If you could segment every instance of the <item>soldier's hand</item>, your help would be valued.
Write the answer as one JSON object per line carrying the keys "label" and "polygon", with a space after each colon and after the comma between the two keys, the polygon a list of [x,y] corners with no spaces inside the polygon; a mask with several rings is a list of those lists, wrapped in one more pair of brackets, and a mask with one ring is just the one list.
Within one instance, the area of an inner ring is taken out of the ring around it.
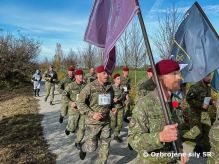
{"label": "soldier's hand", "polygon": [[159,136],[160,138],[160,142],[171,142],[177,140],[177,128],[178,124],[171,124],[173,125],[168,125],[164,126],[164,127],[163,131],[161,131]]}
{"label": "soldier's hand", "polygon": [[181,161],[180,163],[182,164],[186,164],[186,163],[188,160],[188,156],[183,156],[183,155],[180,157]]}
{"label": "soldier's hand", "polygon": [[117,97],[113,99],[115,103],[119,100],[118,99]]}
{"label": "soldier's hand", "polygon": [[203,104],[202,108],[207,110],[209,106],[210,105]]}
{"label": "soldier's hand", "polygon": [[116,108],[112,108],[112,113],[115,115],[117,113],[117,109]]}
{"label": "soldier's hand", "polygon": [[103,118],[102,114],[98,112],[95,112],[93,116],[94,121],[95,120],[99,120]]}
{"label": "soldier's hand", "polygon": [[126,95],[126,100],[129,100],[129,95]]}
{"label": "soldier's hand", "polygon": [[78,105],[74,102],[71,102],[71,106],[72,108],[76,108],[77,106]]}

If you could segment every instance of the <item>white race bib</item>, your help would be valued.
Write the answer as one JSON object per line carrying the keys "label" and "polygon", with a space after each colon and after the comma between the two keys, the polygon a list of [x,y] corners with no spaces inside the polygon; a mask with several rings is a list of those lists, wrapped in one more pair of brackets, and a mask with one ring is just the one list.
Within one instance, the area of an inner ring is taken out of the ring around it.
{"label": "white race bib", "polygon": [[79,94],[77,94],[76,96],[76,100],[77,102],[79,98]]}
{"label": "white race bib", "polygon": [[35,79],[38,81],[41,79],[39,78]]}
{"label": "white race bib", "polygon": [[98,98],[98,105],[110,105],[111,103],[111,95],[109,94],[100,94]]}
{"label": "white race bib", "polygon": [[212,97],[205,97],[204,100],[204,105],[209,105],[211,98]]}
{"label": "white race bib", "polygon": [[127,92],[128,91],[127,87],[123,87],[124,92]]}

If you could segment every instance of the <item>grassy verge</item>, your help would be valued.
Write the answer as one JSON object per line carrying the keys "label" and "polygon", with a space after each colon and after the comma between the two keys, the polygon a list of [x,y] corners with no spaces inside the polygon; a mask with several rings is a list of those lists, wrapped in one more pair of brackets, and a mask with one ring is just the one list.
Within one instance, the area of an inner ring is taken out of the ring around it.
{"label": "grassy verge", "polygon": [[0,163],[55,163],[56,156],[49,151],[48,146],[46,142],[43,137],[43,130],[40,123],[42,119],[42,115],[38,113],[39,110],[37,100],[32,97],[32,86],[28,85],[29,86],[22,87],[12,90],[0,90]]}

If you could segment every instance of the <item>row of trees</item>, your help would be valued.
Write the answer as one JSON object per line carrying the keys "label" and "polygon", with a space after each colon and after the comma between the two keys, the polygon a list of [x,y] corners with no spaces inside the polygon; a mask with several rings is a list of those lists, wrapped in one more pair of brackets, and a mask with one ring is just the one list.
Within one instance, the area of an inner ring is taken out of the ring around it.
{"label": "row of trees", "polygon": [[[5,35],[0,35],[0,81],[4,80],[6,81],[15,82],[22,81],[30,77],[30,76],[37,67],[37,62],[36,60],[39,53],[41,44],[39,42],[24,35],[20,35],[19,37],[15,37],[10,34]],[[140,26],[137,22],[133,22],[125,31],[122,36],[117,43],[117,66],[125,65],[134,68],[145,68],[146,63],[148,63],[148,60],[145,46]],[[102,61],[102,52],[103,50],[88,44],[82,49],[74,50],[70,49],[68,53],[64,54],[60,43],[57,43],[54,57],[52,61],[48,61],[46,57],[40,64],[40,66],[43,71],[48,68],[49,64],[53,64],[57,71],[61,71],[65,69],[70,65],[77,67],[88,68],[99,65]],[[173,44],[173,38],[177,29],[179,25],[180,20],[180,16],[176,8],[174,7],[167,10],[165,16],[159,19],[159,27],[155,35],[151,38],[158,51],[161,58],[169,58],[171,52],[171,48]]]}

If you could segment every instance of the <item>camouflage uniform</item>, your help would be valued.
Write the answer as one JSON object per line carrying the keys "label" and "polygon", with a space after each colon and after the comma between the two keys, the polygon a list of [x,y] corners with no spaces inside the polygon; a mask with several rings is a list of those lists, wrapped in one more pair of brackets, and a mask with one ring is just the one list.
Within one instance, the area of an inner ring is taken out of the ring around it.
{"label": "camouflage uniform", "polygon": [[[163,157],[161,156],[155,157],[150,153],[168,152],[172,151],[171,143],[161,143],[159,138],[159,134],[163,129],[166,124],[165,119],[159,99],[157,90],[149,92],[146,96],[140,98],[133,110],[132,118],[129,124],[128,141],[132,148],[138,152],[138,157],[137,155],[136,163],[144,164],[165,163],[165,164],[171,162],[175,163],[176,159],[165,156]],[[183,123],[182,114],[180,107],[174,108],[170,105],[171,101],[167,105],[169,112],[173,122],[178,122],[179,126]]]}
{"label": "camouflage uniform", "polygon": [[[125,78],[124,76],[121,76],[121,85],[123,88],[126,95],[129,94],[129,93],[131,89],[131,79],[129,77]],[[126,118],[131,111],[130,110],[130,100],[125,100],[125,108],[124,117]]]}
{"label": "camouflage uniform", "polygon": [[217,105],[217,114],[216,119],[213,125],[210,130],[209,135],[211,147],[211,155],[208,159],[207,163],[210,164],[215,164],[219,162],[219,98],[217,101],[216,107]]}
{"label": "camouflage uniform", "polygon": [[137,85],[137,92],[136,101],[135,99],[136,103],[138,99],[142,97],[146,96],[146,95],[149,91],[153,91],[156,87],[156,85],[151,77],[150,79],[146,78],[145,78],[141,80]]}
{"label": "camouflage uniform", "polygon": [[[58,90],[61,95],[67,86],[69,84],[74,81],[74,78],[69,78],[68,76],[66,77],[59,82],[58,86]],[[65,101],[64,95],[63,97],[62,95],[61,102],[61,109],[60,116],[64,117],[65,116],[67,115],[68,109],[68,102],[70,101]]]}
{"label": "camouflage uniform", "polygon": [[[74,82],[70,83],[63,92],[64,99],[67,103],[68,100],[69,107],[67,108],[69,108],[68,115],[69,113],[68,123],[66,129],[71,132],[75,132],[78,126],[78,122],[82,122],[83,120],[83,116],[81,121],[79,121],[80,117],[80,115],[79,111],[77,107],[73,108],[70,106],[72,102],[76,102],[80,92],[84,86],[84,84],[77,84],[75,80]],[[82,130],[80,131],[83,131],[83,127]],[[83,138],[83,135],[82,136]]]}
{"label": "camouflage uniform", "polygon": [[211,90],[210,86],[208,86],[201,81],[191,86],[186,96],[186,100],[189,105],[190,109],[189,110],[189,120],[190,130],[183,135],[184,138],[186,138],[188,144],[189,144],[195,148],[194,152],[195,151],[202,153],[203,152],[208,152],[210,149],[209,136],[208,138],[210,128],[211,126],[211,121],[207,110],[202,108],[204,101],[205,97],[211,97]]}
{"label": "camouflage uniform", "polygon": [[124,102],[125,98],[123,91],[123,88],[120,86],[117,87],[115,84],[111,86],[113,86],[114,93],[114,97],[118,99],[118,100],[115,104],[115,108],[117,109],[117,113],[115,116],[112,112],[111,115],[111,128],[115,129],[114,130],[114,136],[119,136],[121,130],[123,125],[124,106]]}
{"label": "camouflage uniform", "polygon": [[97,79],[96,74],[92,75],[89,73],[87,73],[84,78],[84,81],[85,79],[86,83],[89,83]]}
{"label": "camouflage uniform", "polygon": [[[108,157],[111,138],[110,129],[110,112],[113,106],[113,90],[112,86],[108,83],[107,84],[103,86],[99,84],[98,80],[96,80],[86,85],[84,89],[80,92],[78,103],[79,110],[82,115],[86,114],[87,116],[85,120],[86,126],[86,140],[84,144],[82,146],[82,151],[85,152],[93,152],[97,149],[98,145],[98,139],[100,140],[100,144],[99,155],[97,161],[97,163],[106,163]],[[110,96],[109,105],[99,105],[101,98],[103,94]],[[94,120],[93,117],[94,112],[98,112],[102,113],[103,118],[100,120]]]}
{"label": "camouflage uniform", "polygon": [[50,94],[50,102],[52,102],[54,98],[55,84],[56,83],[58,79],[57,74],[55,71],[46,71],[43,76],[43,77],[46,81],[46,95],[45,99],[46,101]]}

